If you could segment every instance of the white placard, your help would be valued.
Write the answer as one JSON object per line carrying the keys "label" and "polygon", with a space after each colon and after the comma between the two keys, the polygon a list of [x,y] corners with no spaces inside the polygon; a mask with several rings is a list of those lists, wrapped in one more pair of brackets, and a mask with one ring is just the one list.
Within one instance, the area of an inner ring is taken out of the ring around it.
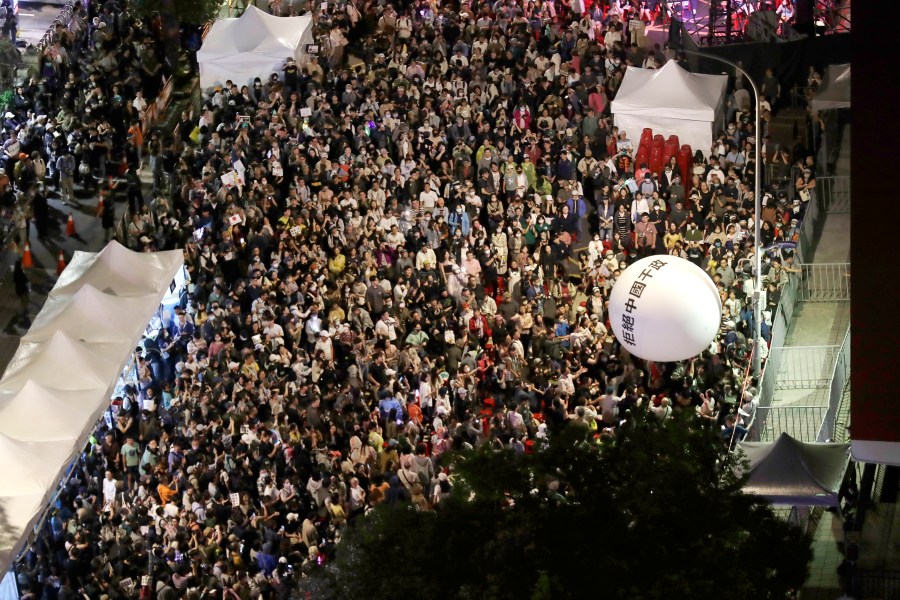
{"label": "white placard", "polygon": [[236,187],[238,184],[238,177],[236,171],[231,171],[226,173],[221,176],[222,184],[226,187]]}
{"label": "white placard", "polygon": [[131,578],[128,578],[120,580],[120,586],[129,596],[132,592],[134,587],[134,582]]}

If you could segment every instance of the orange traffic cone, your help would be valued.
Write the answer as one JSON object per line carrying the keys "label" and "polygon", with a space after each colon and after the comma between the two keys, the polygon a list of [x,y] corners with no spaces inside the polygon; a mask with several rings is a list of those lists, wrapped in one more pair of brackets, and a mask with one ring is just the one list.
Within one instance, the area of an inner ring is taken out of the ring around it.
{"label": "orange traffic cone", "polygon": [[98,197],[98,202],[96,210],[96,216],[101,216],[103,212],[104,203],[103,196],[103,191],[101,190]]}
{"label": "orange traffic cone", "polygon": [[33,259],[32,254],[30,248],[30,244],[26,241],[22,258],[22,268],[33,268]]}
{"label": "orange traffic cone", "polygon": [[56,272],[59,277],[62,273],[66,267],[66,263],[64,254],[62,250],[60,250],[58,258],[57,270]]}
{"label": "orange traffic cone", "polygon": [[75,225],[74,222],[73,213],[70,211],[66,227],[67,236],[72,237],[76,235]]}

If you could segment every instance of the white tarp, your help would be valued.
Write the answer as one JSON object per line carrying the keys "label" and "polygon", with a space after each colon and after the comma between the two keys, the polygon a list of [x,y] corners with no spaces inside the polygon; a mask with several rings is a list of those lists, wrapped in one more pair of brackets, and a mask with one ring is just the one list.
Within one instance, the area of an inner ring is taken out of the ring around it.
{"label": "white tarp", "polygon": [[[57,390],[45,387],[33,380],[29,380],[21,389],[0,389],[0,434],[15,435],[17,439],[24,441],[48,441],[72,439],[73,428],[79,431],[93,424],[92,417],[97,405],[97,394],[95,389],[81,390]],[[39,426],[35,426],[34,418],[36,414],[43,415]]]}
{"label": "white tarp", "polygon": [[615,125],[626,132],[636,146],[643,128],[651,127],[655,135],[660,134],[667,138],[671,135],[678,135],[680,145],[690,145],[693,153],[698,149],[705,155],[709,154],[716,128],[723,128],[722,116],[727,76],[689,73],[674,60],[670,60],[659,70],[628,67],[616,96],[611,105]]}
{"label": "white tarp", "polygon": [[62,475],[81,450],[102,412],[108,408],[112,390],[142,333],[183,264],[182,252],[135,253],[112,241],[99,253],[77,253],[57,282],[31,331],[24,337],[0,382],[0,568],[5,572],[24,545],[51,498]]}
{"label": "white tarp", "polygon": [[132,316],[157,299],[157,295],[129,296],[117,296],[100,291],[90,283],[80,288],[72,297],[58,296],[49,297],[40,315],[36,318],[28,332],[22,339],[29,342],[42,342],[51,338],[56,331],[63,331],[75,339],[90,339],[96,342],[118,343],[129,342],[142,332],[145,324],[135,322]]}
{"label": "white tarp", "polygon": [[49,296],[73,296],[82,286],[90,284],[102,292],[118,296],[143,296],[165,292],[172,280],[172,273],[177,272],[183,262],[183,252],[178,250],[153,253],[139,253],[130,250],[113,240],[99,253],[76,252],[68,266],[59,278]]}
{"label": "white tarp", "polygon": [[2,383],[14,384],[21,382],[22,387],[30,379],[36,380],[47,387],[64,390],[77,390],[106,389],[110,377],[115,376],[117,366],[114,362],[122,344],[90,344],[75,339],[60,330],[45,342],[29,342],[23,341],[7,367]]}
{"label": "white tarp", "polygon": [[272,73],[282,73],[282,68],[286,59],[293,58],[300,64],[305,62],[305,46],[314,43],[311,16],[287,17],[276,17],[250,5],[239,18],[226,18],[217,20],[208,32],[197,55],[200,74],[200,85],[204,90],[231,79],[238,86],[248,85],[256,76],[266,81]]}
{"label": "white tarp", "polygon": [[849,62],[845,64],[829,65],[826,69],[822,82],[811,102],[811,107],[814,112],[833,109],[847,108],[851,107],[851,66]]}

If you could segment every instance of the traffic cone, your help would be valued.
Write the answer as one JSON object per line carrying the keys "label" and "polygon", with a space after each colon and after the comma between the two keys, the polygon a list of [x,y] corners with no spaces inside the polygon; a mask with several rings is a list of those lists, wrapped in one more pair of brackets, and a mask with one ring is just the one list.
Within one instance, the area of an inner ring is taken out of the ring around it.
{"label": "traffic cone", "polygon": [[57,270],[56,272],[59,277],[62,273],[66,267],[66,263],[64,254],[62,250],[60,250],[58,258]]}
{"label": "traffic cone", "polygon": [[74,222],[73,213],[70,211],[66,227],[67,236],[72,237],[76,235],[75,225]]}
{"label": "traffic cone", "polygon": [[103,196],[103,191],[101,190],[98,196],[98,202],[96,210],[96,216],[101,216],[103,212],[104,203]]}
{"label": "traffic cone", "polygon": [[30,249],[30,245],[27,241],[24,247],[24,251],[22,257],[22,264],[23,268],[33,268],[33,259],[32,254]]}

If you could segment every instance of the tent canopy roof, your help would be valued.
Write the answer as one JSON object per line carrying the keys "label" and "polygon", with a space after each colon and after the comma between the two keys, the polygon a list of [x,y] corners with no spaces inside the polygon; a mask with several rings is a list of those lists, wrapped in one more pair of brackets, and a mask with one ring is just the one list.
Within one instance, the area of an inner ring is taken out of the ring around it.
{"label": "tent canopy roof", "polygon": [[844,108],[849,108],[851,104],[851,64],[829,65],[826,70],[823,81],[811,102],[812,110],[817,111]]}
{"label": "tent canopy roof", "polygon": [[774,442],[742,442],[739,447],[750,462],[749,478],[743,489],[748,493],[762,496],[774,504],[809,506],[838,506],[837,496],[850,457],[849,444],[841,443],[803,443],[784,433]]}
{"label": "tent canopy roof", "polygon": [[29,334],[24,337],[0,382],[0,572],[4,573],[33,530],[66,468],[82,449],[94,424],[109,404],[111,393],[147,322],[156,310],[183,264],[182,251],[138,254],[113,241],[98,253],[78,252],[58,280]]}
{"label": "tent canopy roof", "polygon": [[219,59],[225,60],[232,55],[250,53],[283,58],[294,57],[303,36],[311,24],[311,16],[289,17],[278,17],[268,14],[251,4],[240,17],[220,19],[215,22],[206,37],[201,48],[198,52],[198,62]]}
{"label": "tent canopy roof", "polygon": [[658,116],[679,119],[713,121],[727,83],[727,76],[689,73],[674,60],[670,60],[660,69],[646,69],[635,67],[628,68],[616,96],[611,105],[612,113],[637,115]]}
{"label": "tent canopy roof", "polygon": [[175,273],[183,262],[183,252],[178,250],[150,253],[140,253],[132,251],[113,240],[98,253],[76,252],[71,262],[59,278],[50,295],[68,297],[74,294],[82,287],[89,284],[104,293],[119,296],[146,296],[164,291],[171,281],[171,273]]}
{"label": "tent canopy roof", "polygon": [[85,284],[70,298],[58,296],[50,297],[23,340],[31,342],[46,341],[57,331],[64,331],[76,339],[91,339],[96,342],[119,343],[129,341],[142,331],[144,325],[135,321],[133,315],[151,302],[155,295],[151,294],[144,296],[117,296],[103,292],[90,284]]}
{"label": "tent canopy roof", "polygon": [[[68,440],[73,438],[73,427],[80,427],[79,431],[89,425],[96,404],[97,390],[58,390],[46,388],[30,378],[21,389],[16,388],[0,387],[0,434],[15,435],[17,439],[24,441],[43,441]],[[35,426],[35,415],[41,415],[39,427]]]}

